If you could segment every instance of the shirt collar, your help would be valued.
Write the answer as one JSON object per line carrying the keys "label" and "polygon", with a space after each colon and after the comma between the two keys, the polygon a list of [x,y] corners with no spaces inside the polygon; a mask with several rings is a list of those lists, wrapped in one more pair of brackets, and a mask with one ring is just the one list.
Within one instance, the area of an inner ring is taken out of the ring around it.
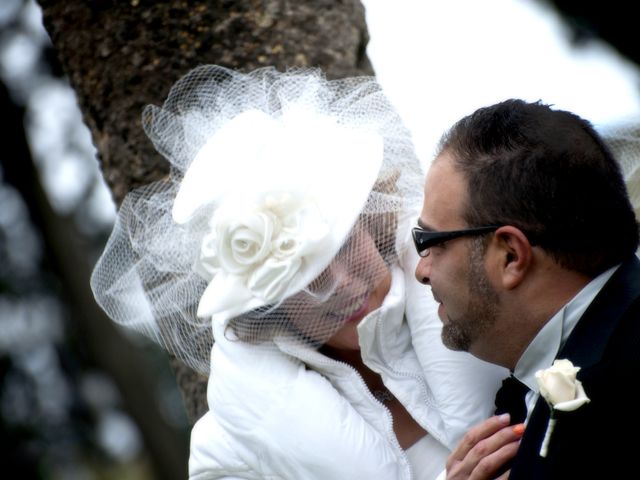
{"label": "shirt collar", "polygon": [[535,372],[549,367],[584,313],[588,307],[619,266],[616,265],[596,277],[585,286],[546,323],[529,345],[519,360],[514,370],[514,376],[532,390],[537,393],[539,389],[535,377]]}

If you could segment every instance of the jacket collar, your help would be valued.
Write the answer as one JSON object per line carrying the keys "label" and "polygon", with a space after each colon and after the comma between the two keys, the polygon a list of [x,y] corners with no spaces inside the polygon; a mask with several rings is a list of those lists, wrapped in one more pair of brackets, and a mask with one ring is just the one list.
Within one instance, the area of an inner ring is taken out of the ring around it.
{"label": "jacket collar", "polygon": [[559,352],[558,357],[571,359],[573,363],[582,367],[589,367],[599,362],[610,337],[623,314],[640,295],[640,262],[634,254],[632,259],[623,263],[613,275],[585,312],[561,351]]}

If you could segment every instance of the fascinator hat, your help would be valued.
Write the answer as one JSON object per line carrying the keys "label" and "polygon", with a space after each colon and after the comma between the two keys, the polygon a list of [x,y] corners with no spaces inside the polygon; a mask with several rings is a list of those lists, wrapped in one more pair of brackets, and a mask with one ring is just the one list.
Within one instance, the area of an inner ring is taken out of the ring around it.
{"label": "fascinator hat", "polygon": [[[212,341],[211,322],[232,325],[242,339],[261,341],[268,330],[269,335],[322,343],[341,326],[340,314],[354,310],[384,273],[368,249],[353,237],[365,235],[376,247],[376,255],[391,264],[404,247],[406,222],[414,219],[421,197],[422,174],[409,134],[373,77],[361,77],[329,81],[317,69],[299,69],[282,72],[267,67],[246,74],[207,64],[193,70],[175,84],[162,107],[148,106],[143,113],[143,127],[155,146],[171,163],[170,178],[129,192],[120,209],[113,232],[90,280],[97,301],[113,320],[147,334],[197,371],[207,372]],[[345,288],[326,270],[334,261],[343,266],[361,287]],[[306,318],[303,330],[291,328],[292,319]]]}

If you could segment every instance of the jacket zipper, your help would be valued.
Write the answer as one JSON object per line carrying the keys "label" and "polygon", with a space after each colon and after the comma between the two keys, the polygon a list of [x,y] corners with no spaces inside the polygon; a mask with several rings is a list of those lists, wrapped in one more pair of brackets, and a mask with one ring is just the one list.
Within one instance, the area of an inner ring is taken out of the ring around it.
{"label": "jacket zipper", "polygon": [[[382,407],[387,419],[386,424],[386,434],[387,438],[396,450],[404,467],[404,469],[407,475],[406,480],[410,480],[414,479],[411,465],[405,452],[400,445],[393,428],[394,423],[392,414],[388,408],[372,394],[362,376],[353,366],[343,361],[328,358],[326,359],[319,359],[317,363],[328,365],[335,363],[343,366],[350,370],[351,374],[356,376],[360,385],[365,391],[367,396]],[[297,357],[304,361],[303,355],[297,355]],[[293,354],[293,352],[288,353]]]}

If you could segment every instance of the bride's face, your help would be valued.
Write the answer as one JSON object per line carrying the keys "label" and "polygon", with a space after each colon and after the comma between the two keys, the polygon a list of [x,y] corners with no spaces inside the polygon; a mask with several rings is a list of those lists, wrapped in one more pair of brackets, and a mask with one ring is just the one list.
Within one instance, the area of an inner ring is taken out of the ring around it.
{"label": "bride's face", "polygon": [[355,228],[350,237],[329,266],[307,287],[310,293],[304,292],[294,297],[297,303],[295,311],[290,311],[291,320],[298,329],[313,338],[326,338],[327,333],[332,332],[325,344],[338,350],[359,350],[357,325],[370,312],[380,307],[389,290],[391,282],[391,274],[370,235],[361,228]]}

